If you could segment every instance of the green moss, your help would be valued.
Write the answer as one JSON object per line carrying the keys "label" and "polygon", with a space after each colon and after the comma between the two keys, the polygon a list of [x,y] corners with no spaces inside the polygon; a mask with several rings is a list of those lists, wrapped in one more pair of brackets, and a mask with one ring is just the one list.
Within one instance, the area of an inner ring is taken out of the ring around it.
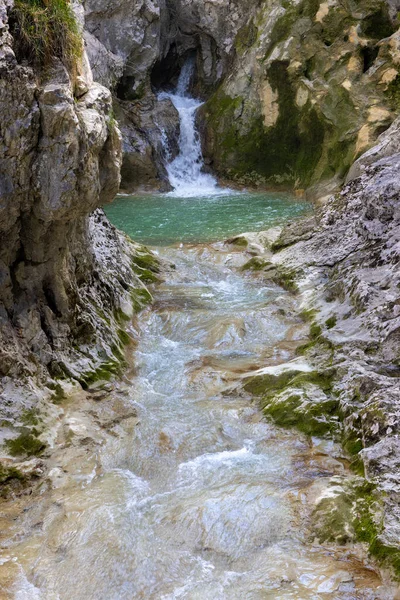
{"label": "green moss", "polygon": [[329,317],[325,322],[326,327],[329,329],[331,329],[335,327],[337,322],[337,317],[335,316],[331,316],[333,317]]}
{"label": "green moss", "polygon": [[119,373],[122,367],[123,356],[121,352],[116,345],[111,350],[118,354],[115,360],[110,360],[104,363],[96,369],[87,372],[83,374],[79,381],[83,388],[83,389],[87,389],[95,383],[99,381],[109,381],[111,378]]}
{"label": "green moss", "polygon": [[[245,382],[244,388],[249,392],[261,398],[260,403],[264,413],[273,419],[276,424],[285,427],[295,427],[307,435],[313,435],[322,436],[328,434],[337,436],[340,430],[339,405],[337,398],[331,396],[332,392],[334,371],[319,372],[315,371],[310,372],[288,371],[277,375],[269,374],[251,378]],[[315,386],[321,389],[325,394],[325,399],[309,397],[311,386]]]}
{"label": "green moss", "polygon": [[23,412],[21,418],[21,422],[25,425],[35,426],[39,425],[39,414],[37,410],[35,409],[30,409]]}
{"label": "green moss", "polygon": [[370,554],[376,558],[379,562],[385,566],[393,569],[395,577],[400,581],[400,549],[394,546],[390,546],[384,543],[380,540],[378,536],[375,536],[372,540],[369,547]]}
{"label": "green moss", "polygon": [[290,385],[294,387],[301,387],[307,384],[311,384],[315,385],[320,388],[326,393],[332,393],[334,374],[335,376],[335,371],[330,369],[325,370],[327,371],[320,372],[316,371],[306,372],[298,374],[290,381]]}
{"label": "green moss", "polygon": [[400,108],[400,75],[396,75],[398,76],[390,83],[386,92],[386,94],[391,103],[394,108]]}
{"label": "green moss", "polygon": [[131,320],[131,317],[124,312],[121,308],[119,308],[114,311],[114,316],[116,320],[118,323],[127,322]]}
{"label": "green moss", "polygon": [[310,329],[310,338],[314,340],[321,336],[322,332],[322,329],[320,325],[315,322],[311,324]]}
{"label": "green moss", "polygon": [[288,387],[302,387],[307,384],[312,384],[317,386],[327,393],[332,392],[334,372],[333,370],[328,370],[324,372],[313,371],[307,372],[301,372],[294,370],[288,370],[277,375],[271,374],[267,374],[253,377],[248,379],[244,385],[245,390],[255,395],[259,396],[268,393],[280,391]]}
{"label": "green moss", "polygon": [[[393,28],[390,23],[386,2],[379,0],[344,1],[331,6],[321,22],[315,22],[315,16],[320,4],[320,0],[305,0],[299,3],[283,2],[285,13],[278,18],[272,28],[270,39],[263,61],[265,77],[273,90],[279,109],[279,115],[275,124],[267,127],[258,101],[252,96],[232,98],[223,94],[224,83],[205,106],[207,149],[218,173],[241,183],[305,187],[334,178],[344,178],[355,158],[357,133],[365,118],[365,111],[360,109],[356,82],[354,87],[350,92],[343,87],[343,78],[340,74],[356,51],[349,39],[351,26],[363,30],[363,35],[370,38],[369,47],[375,49],[376,40],[391,34]],[[316,103],[309,101],[300,108],[295,102],[300,83],[305,78],[310,80],[311,95]],[[292,40],[287,52],[292,61],[270,61],[278,44]],[[399,95],[396,84],[390,86],[388,93],[396,107],[400,106]],[[364,95],[376,94],[373,84],[366,80]],[[330,64],[332,54],[341,56],[336,64]],[[295,71],[293,66],[294,58],[300,62]],[[281,246],[278,240],[274,245],[275,250]],[[334,51],[328,50],[330,45],[335,45]],[[259,30],[266,25],[260,21]]]}
{"label": "green moss", "polygon": [[135,269],[137,266],[141,269],[146,269],[150,270],[155,273],[160,273],[160,263],[156,256],[155,256],[149,252],[141,254],[137,254],[132,260]]}
{"label": "green moss", "polygon": [[121,343],[124,346],[128,345],[131,341],[131,337],[129,335],[126,331],[122,329],[118,329],[118,336]]}
{"label": "green moss", "polygon": [[9,19],[10,29],[14,39],[14,48],[19,60],[25,59],[37,65],[44,65],[48,63],[55,57],[59,58],[67,67],[71,68],[82,54],[83,49],[81,37],[71,5],[68,0],[15,0]]}
{"label": "green moss", "polygon": [[283,390],[298,373],[298,371],[286,371],[278,375],[267,374],[250,378],[245,382],[244,387],[245,390],[257,396],[265,394],[266,392]]}
{"label": "green moss", "polygon": [[377,537],[379,525],[377,514],[379,508],[375,486],[360,476],[346,481],[333,482],[335,487],[330,494],[319,502],[313,515],[315,527],[318,539],[323,543],[328,542],[343,544],[356,541],[369,543]]}
{"label": "green moss", "polygon": [[245,25],[239,30],[235,39],[235,48],[238,53],[241,54],[254,45],[257,40],[258,36],[258,30],[256,26],[252,20],[247,24]]}
{"label": "green moss", "polygon": [[253,257],[246,263],[242,266],[241,270],[244,271],[249,271],[247,270],[256,271],[260,271],[266,267],[267,266],[271,264],[270,262],[260,258],[261,257]]}
{"label": "green moss", "polygon": [[393,569],[395,576],[400,579],[400,548],[384,543],[381,536],[383,528],[382,517],[384,510],[382,499],[382,494],[373,483],[359,477],[342,483],[343,487],[342,491],[322,500],[314,512],[314,527],[321,543],[328,542],[344,543],[351,542],[362,542],[368,545],[370,554],[384,567]]}
{"label": "green moss", "polygon": [[324,402],[320,401],[316,402],[307,399],[301,395],[294,393],[284,398],[279,395],[269,395],[262,399],[261,405],[264,413],[272,418],[277,425],[284,427],[295,427],[306,435],[323,436],[327,434],[334,434],[338,431],[339,423],[337,416],[338,403],[336,399],[328,399]]}
{"label": "green moss", "polygon": [[299,314],[299,315],[303,321],[312,321],[315,319],[317,312],[315,309],[303,309]]}
{"label": "green moss", "polygon": [[324,18],[321,25],[321,30],[320,34],[326,45],[332,45],[338,40],[342,40],[345,34],[350,28],[353,25],[357,25],[357,21],[346,9],[341,3],[337,6],[330,7],[328,14]]}
{"label": "green moss", "polygon": [[306,355],[309,351],[313,350],[320,350],[321,353],[326,353],[327,351],[332,352],[334,346],[332,342],[320,335],[319,337],[312,339],[308,342],[302,344],[296,348],[296,356],[302,356]]}
{"label": "green moss", "polygon": [[134,310],[138,312],[143,309],[146,305],[150,304],[153,300],[152,296],[149,291],[145,288],[131,288],[131,298]]}
{"label": "green moss", "polygon": [[139,279],[145,283],[155,283],[161,281],[157,275],[161,271],[160,263],[156,256],[155,256],[147,250],[147,248],[143,247],[143,252],[137,254],[132,260],[132,267],[135,273],[138,275]]}
{"label": "green moss", "polygon": [[7,467],[1,464],[0,465],[0,485],[2,485],[9,481],[14,479],[22,482],[26,479],[24,475],[17,468],[13,467]]}
{"label": "green moss", "polygon": [[290,34],[292,28],[298,16],[297,14],[296,7],[288,6],[285,12],[276,22],[274,26],[270,35],[270,42],[265,53],[264,60],[267,60],[271,54],[275,46],[282,41],[288,38]]}
{"label": "green moss", "polygon": [[376,2],[375,11],[364,19],[361,24],[361,30],[363,35],[378,41],[390,36],[394,33],[395,29],[390,18],[388,7],[386,2]]}
{"label": "green moss", "polygon": [[229,244],[236,245],[234,246],[246,248],[248,246],[248,242],[246,238],[242,236],[240,236],[226,240],[226,243]]}
{"label": "green moss", "polygon": [[[51,399],[54,404],[58,404],[62,402],[66,397],[66,395],[62,386],[58,383],[56,383],[51,389],[53,389],[53,393],[51,397]],[[48,387],[50,387],[49,384]]]}
{"label": "green moss", "polygon": [[295,281],[297,277],[297,273],[294,271],[286,270],[280,267],[279,266],[276,272],[272,277],[272,280],[278,285],[290,292],[295,293],[299,290]]}
{"label": "green moss", "polygon": [[22,433],[16,438],[6,441],[5,445],[12,456],[18,456],[22,455],[31,456],[37,456],[43,453],[47,445],[31,433]]}
{"label": "green moss", "polygon": [[343,447],[350,455],[355,456],[364,448],[363,443],[361,438],[356,434],[352,435],[346,435],[343,441]]}
{"label": "green moss", "polygon": [[277,94],[279,106],[279,116],[274,126],[266,128],[262,115],[250,121],[247,133],[243,135],[234,112],[241,103],[240,98],[234,99],[220,98],[218,109],[212,112],[213,104],[208,104],[210,125],[223,135],[218,135],[217,161],[228,168],[230,176],[237,178],[255,172],[270,182],[292,184],[297,181],[305,185],[309,184],[313,172],[321,156],[324,137],[324,127],[314,109],[310,108],[301,112],[295,104],[295,93],[287,72],[288,62],[275,61],[269,67],[267,77],[273,91]]}
{"label": "green moss", "polygon": [[321,0],[305,0],[300,4],[299,11],[302,16],[305,16],[310,18],[313,19],[316,15],[319,9],[321,2]]}

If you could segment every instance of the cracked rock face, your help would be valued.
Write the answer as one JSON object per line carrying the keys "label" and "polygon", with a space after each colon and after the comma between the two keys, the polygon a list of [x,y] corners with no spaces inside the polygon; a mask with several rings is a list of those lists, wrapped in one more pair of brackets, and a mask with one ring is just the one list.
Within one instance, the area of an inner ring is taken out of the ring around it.
{"label": "cracked rock face", "polygon": [[[10,382],[17,386],[32,377],[41,381],[62,375],[81,378],[85,372],[94,371],[105,361],[116,361],[116,346],[120,345],[117,320],[113,317],[120,309],[129,313],[132,291],[144,287],[132,271],[133,247],[100,216],[88,218],[95,209],[113,199],[119,189],[121,160],[120,133],[113,120],[111,94],[108,89],[94,82],[84,55],[73,78],[61,63],[55,60],[45,75],[18,63],[13,52],[13,40],[7,28],[7,4],[0,2],[0,233],[0,372],[5,401],[11,397]],[[97,252],[99,235],[103,252]]]}
{"label": "cracked rock face", "polygon": [[389,130],[379,138],[377,145],[360,157],[351,169],[346,187],[336,197],[332,196],[328,203],[319,213],[307,236],[296,240],[293,226],[286,228],[275,243],[284,248],[274,256],[274,261],[297,273],[306,308],[315,310],[316,325],[322,333],[308,352],[308,360],[322,368],[327,354],[326,368],[335,369],[337,380],[335,391],[343,417],[344,439],[348,449],[363,462],[368,479],[377,485],[378,494],[383,503],[382,516],[371,549],[398,569],[400,550],[400,351],[400,184],[399,180],[400,158],[400,121],[398,117]]}

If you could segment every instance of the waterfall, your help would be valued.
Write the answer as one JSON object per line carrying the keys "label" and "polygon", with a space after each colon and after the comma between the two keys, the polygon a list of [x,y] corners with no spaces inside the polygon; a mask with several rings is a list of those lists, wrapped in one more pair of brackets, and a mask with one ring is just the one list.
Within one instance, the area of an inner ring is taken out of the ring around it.
{"label": "waterfall", "polygon": [[190,96],[188,92],[194,69],[194,59],[189,59],[184,65],[181,71],[175,93],[162,92],[161,97],[169,97],[179,113],[180,122],[179,155],[166,166],[169,180],[173,188],[172,195],[180,197],[190,197],[215,195],[221,192],[218,188],[216,178],[203,172],[204,162],[201,148],[200,137],[196,127],[196,112],[202,102]]}

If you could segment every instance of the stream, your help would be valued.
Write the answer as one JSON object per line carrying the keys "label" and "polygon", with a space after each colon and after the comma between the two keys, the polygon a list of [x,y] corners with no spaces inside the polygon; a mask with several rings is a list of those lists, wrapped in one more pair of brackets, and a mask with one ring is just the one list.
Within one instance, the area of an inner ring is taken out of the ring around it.
{"label": "stream", "polygon": [[[111,220],[137,240],[151,245],[161,258],[175,265],[164,281],[153,286],[154,306],[145,310],[131,326],[138,345],[129,348],[131,367],[96,404],[86,396],[64,406],[67,421],[90,430],[87,415],[104,412],[109,405],[121,404],[129,417],[113,424],[97,444],[88,443],[88,432],[74,450],[65,450],[53,458],[53,481],[60,482],[43,491],[43,502],[27,507],[22,525],[12,530],[5,558],[17,574],[12,596],[17,600],[325,600],[388,599],[392,597],[376,571],[365,562],[362,548],[319,544],[312,540],[310,525],[316,498],[326,491],[332,476],[349,474],[340,450],[331,441],[307,438],[296,431],[280,429],[264,418],[256,402],[241,388],[241,375],[266,365],[277,365],[293,358],[296,345],[307,333],[296,315],[296,298],[275,285],[239,269],[248,258],[243,251],[217,241],[244,231],[259,231],[308,212],[307,205],[284,194],[234,192],[219,189],[213,177],[202,172],[195,130],[191,131],[192,159],[184,164],[180,155],[169,168],[175,191],[170,194],[119,199],[106,210]],[[195,115],[184,88],[175,104]]]}

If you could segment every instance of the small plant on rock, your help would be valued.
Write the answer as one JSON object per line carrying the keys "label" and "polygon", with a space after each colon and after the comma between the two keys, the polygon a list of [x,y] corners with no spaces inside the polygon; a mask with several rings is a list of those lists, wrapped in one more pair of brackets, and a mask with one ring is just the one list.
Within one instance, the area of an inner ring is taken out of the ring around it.
{"label": "small plant on rock", "polygon": [[16,0],[9,16],[10,31],[14,39],[14,49],[19,60],[25,60],[36,66],[45,66],[55,57],[59,58],[67,68],[71,69],[82,53],[82,40],[72,7],[69,0]]}

